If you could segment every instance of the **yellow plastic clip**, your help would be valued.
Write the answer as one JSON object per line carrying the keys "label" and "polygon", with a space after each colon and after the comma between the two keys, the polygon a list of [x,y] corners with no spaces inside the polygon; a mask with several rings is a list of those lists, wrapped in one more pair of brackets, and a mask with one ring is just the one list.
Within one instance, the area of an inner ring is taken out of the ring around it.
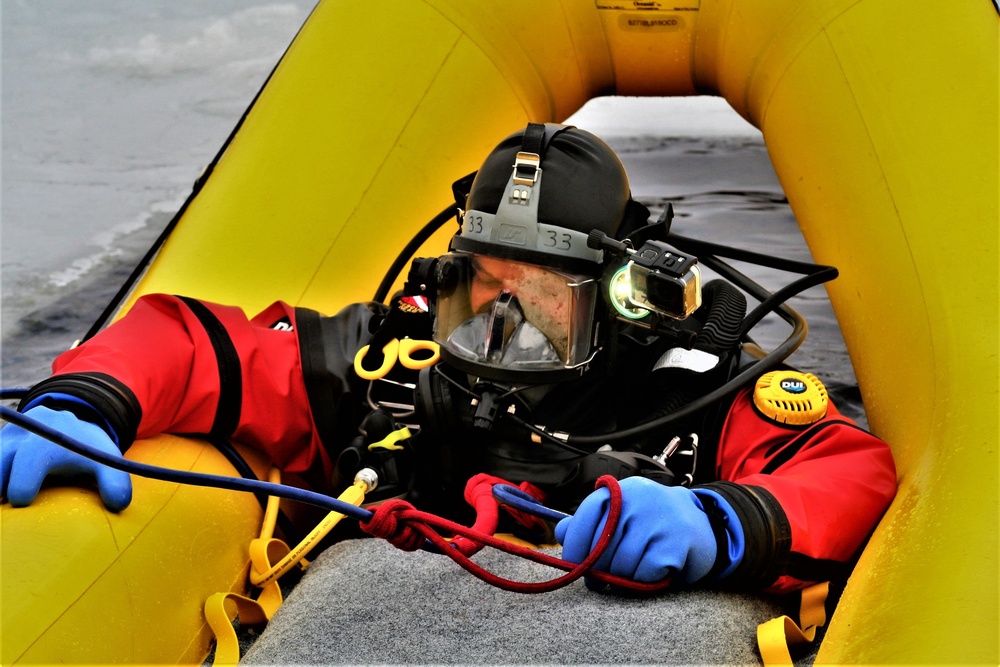
{"label": "yellow plastic clip", "polygon": [[407,427],[401,427],[379,441],[368,445],[368,451],[382,450],[399,451],[405,448],[398,444],[399,441],[408,439],[412,436]]}
{"label": "yellow plastic clip", "polygon": [[374,380],[382,378],[390,372],[397,360],[406,368],[413,370],[420,370],[435,364],[440,358],[439,344],[428,340],[404,339],[400,340],[393,338],[382,348],[383,358],[381,365],[377,369],[369,370],[363,366],[363,362],[370,348],[368,344],[359,350],[354,359],[354,369],[358,376],[366,380]]}
{"label": "yellow plastic clip", "polygon": [[359,350],[354,359],[354,369],[358,376],[366,380],[375,380],[384,377],[391,369],[397,360],[399,348],[399,340],[394,338],[389,341],[382,349],[383,359],[381,364],[376,370],[368,370],[363,366],[363,362],[370,348],[368,344]]}
{"label": "yellow plastic clip", "polygon": [[[433,341],[412,339],[407,338],[399,341],[398,357],[403,366],[412,370],[420,370],[436,364],[440,358],[440,349],[438,344]],[[427,351],[431,354],[421,354]]]}

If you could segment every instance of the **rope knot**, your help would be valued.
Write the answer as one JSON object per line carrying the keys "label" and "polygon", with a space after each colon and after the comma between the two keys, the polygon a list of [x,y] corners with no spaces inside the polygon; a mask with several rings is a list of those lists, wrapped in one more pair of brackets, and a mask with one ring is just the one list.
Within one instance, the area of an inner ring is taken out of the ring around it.
{"label": "rope knot", "polygon": [[390,499],[374,508],[372,517],[368,520],[359,524],[363,531],[373,536],[385,539],[399,549],[406,551],[415,551],[423,546],[425,539],[424,535],[414,528],[403,514],[414,509],[410,503],[397,499]]}

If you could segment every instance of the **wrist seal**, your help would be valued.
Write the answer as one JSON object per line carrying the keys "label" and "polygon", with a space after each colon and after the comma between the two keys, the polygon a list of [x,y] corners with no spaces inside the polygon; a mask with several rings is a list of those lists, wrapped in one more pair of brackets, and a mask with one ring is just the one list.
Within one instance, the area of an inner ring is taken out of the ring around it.
{"label": "wrist seal", "polygon": [[[133,392],[125,385],[111,376],[100,373],[71,373],[51,377],[38,383],[31,388],[19,404],[18,409],[22,410],[46,394],[65,394],[79,399],[90,406],[105,420],[117,439],[120,450],[124,453],[135,440],[142,415],[141,407]],[[74,412],[77,405],[67,403],[63,408]],[[87,415],[78,415],[85,419]]]}
{"label": "wrist seal", "polygon": [[726,588],[755,589],[764,588],[772,583],[787,570],[787,563],[791,547],[791,529],[786,515],[778,502],[770,492],[761,487],[718,481],[697,487],[712,490],[727,501],[735,512],[743,528],[745,544],[745,552],[738,566],[725,579]]}

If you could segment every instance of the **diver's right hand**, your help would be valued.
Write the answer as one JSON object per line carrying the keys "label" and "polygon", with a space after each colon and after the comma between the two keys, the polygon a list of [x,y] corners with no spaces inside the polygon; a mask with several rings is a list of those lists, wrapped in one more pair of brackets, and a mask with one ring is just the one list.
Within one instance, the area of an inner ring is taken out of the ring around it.
{"label": "diver's right hand", "polygon": [[[105,507],[112,512],[120,512],[130,504],[132,493],[131,480],[128,473],[114,469],[75,453],[13,424],[0,429],[0,492],[15,507],[26,507],[35,499],[45,478],[50,475],[59,477],[86,475],[95,478]],[[24,414],[62,433],[110,454],[122,456],[117,446],[108,434],[97,425],[80,419],[71,412],[40,406],[28,409]]]}

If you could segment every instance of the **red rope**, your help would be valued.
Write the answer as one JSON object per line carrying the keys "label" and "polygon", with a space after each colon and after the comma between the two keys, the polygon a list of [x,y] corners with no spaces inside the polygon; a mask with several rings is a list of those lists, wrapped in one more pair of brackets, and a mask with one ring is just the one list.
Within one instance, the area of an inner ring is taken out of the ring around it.
{"label": "red rope", "polygon": [[[500,515],[500,503],[493,497],[493,487],[498,484],[511,484],[506,480],[481,472],[469,479],[465,487],[464,496],[467,503],[474,508],[476,518],[471,530],[476,535],[484,534],[491,535],[497,532]],[[504,506],[504,510],[527,529],[544,532],[546,528],[544,521],[538,517]],[[483,548],[484,544],[457,534],[451,541],[451,547],[456,548],[469,558]],[[544,492],[527,482],[523,482],[517,487],[539,501],[544,503]]]}
{"label": "red rope", "polygon": [[[665,589],[670,584],[670,577],[658,582],[649,583],[639,582],[591,569],[608,546],[619,521],[622,502],[621,490],[616,479],[606,475],[598,479],[596,487],[607,487],[611,495],[607,521],[594,549],[581,563],[575,564],[539,551],[502,540],[490,534],[466,527],[438,516],[417,510],[409,503],[399,500],[390,500],[374,509],[374,515],[369,521],[361,523],[361,528],[371,535],[385,539],[402,550],[413,551],[421,547],[426,539],[466,570],[483,581],[505,590],[524,593],[539,593],[552,591],[567,585],[585,575],[611,585],[636,591],[651,592]],[[473,562],[463,548],[457,548],[437,531],[454,534],[476,545],[476,549],[487,546],[545,565],[566,571],[564,575],[543,582],[524,582],[507,579],[485,569]]]}

